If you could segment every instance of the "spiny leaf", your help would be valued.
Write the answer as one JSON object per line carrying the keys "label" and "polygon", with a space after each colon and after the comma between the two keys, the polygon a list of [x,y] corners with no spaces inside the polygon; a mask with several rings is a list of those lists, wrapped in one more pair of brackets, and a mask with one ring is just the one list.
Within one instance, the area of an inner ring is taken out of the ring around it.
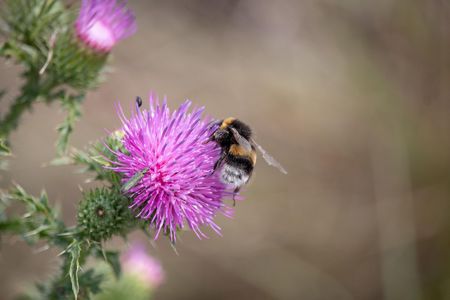
{"label": "spiny leaf", "polygon": [[38,199],[33,196],[28,194],[21,186],[16,184],[14,188],[8,196],[14,200],[21,201],[25,203],[32,212],[37,212],[41,213],[46,217],[47,217],[49,221],[53,222],[55,221],[56,213],[54,213],[52,208],[50,207],[48,202],[48,198],[45,192],[43,191],[39,199]]}
{"label": "spiny leaf", "polygon": [[103,180],[107,181],[117,188],[122,188],[121,179],[120,175],[109,168],[105,168],[105,166],[110,166],[112,161],[116,160],[112,151],[116,152],[118,151],[126,153],[126,149],[124,149],[121,139],[121,135],[117,132],[116,132],[106,137],[103,141],[99,141],[91,145],[87,151],[76,150],[72,151],[73,162],[77,164],[83,165],[83,169],[79,170],[80,173],[89,171],[95,173],[95,180]]}
{"label": "spiny leaf", "polygon": [[103,249],[103,255],[106,261],[111,267],[114,273],[117,278],[119,277],[121,273],[121,269],[119,253],[115,251],[104,251]]}
{"label": "spiny leaf", "polygon": [[[31,244],[44,239],[52,243],[65,247],[71,240],[64,237],[60,237],[58,233],[68,231],[63,223],[58,217],[57,211],[49,204],[48,198],[45,192],[41,193],[40,197],[35,197],[28,194],[21,186],[17,185],[8,192],[0,193],[0,225],[0,230],[10,231],[21,236],[26,241]],[[25,211],[21,217],[10,217],[5,214],[3,207],[7,208],[7,204],[13,201],[20,202],[25,205]]]}
{"label": "spiny leaf", "polygon": [[49,165],[54,166],[68,165],[72,163],[73,161],[70,157],[66,156],[61,156],[63,157],[58,157],[52,160],[48,163]]}
{"label": "spiny leaf", "polygon": [[91,159],[101,165],[106,166],[110,166],[110,162],[106,160],[103,156],[97,155],[99,156],[91,156]]}
{"label": "spiny leaf", "polygon": [[74,240],[70,246],[69,245],[70,249],[69,251],[71,258],[69,270],[69,274],[71,282],[72,289],[75,299],[77,299],[78,298],[79,288],[78,273],[80,268],[79,258],[80,260],[81,248],[80,244],[78,241]]}
{"label": "spiny leaf", "polygon": [[42,225],[33,230],[28,232],[28,233],[25,234],[25,237],[30,237],[38,234],[51,228],[51,226],[47,225]]}
{"label": "spiny leaf", "polygon": [[20,232],[22,229],[22,220],[18,219],[9,219],[5,220],[0,220],[0,233],[1,231]]}
{"label": "spiny leaf", "polygon": [[139,182],[147,171],[148,171],[148,168],[146,168],[138,172],[132,177],[123,185],[122,190],[126,192],[127,191],[129,190]]}
{"label": "spiny leaf", "polygon": [[9,147],[7,146],[5,140],[1,138],[0,139],[0,156],[10,156],[11,154]]}
{"label": "spiny leaf", "polygon": [[99,272],[97,274],[93,269],[89,269],[81,274],[79,279],[80,281],[80,287],[85,290],[84,294],[88,294],[86,293],[89,292],[95,295],[101,291],[101,285],[104,279],[105,275]]}
{"label": "spiny leaf", "polygon": [[84,98],[84,94],[76,96],[70,96],[66,95],[66,96],[60,99],[63,106],[67,113],[67,115],[63,123],[58,126],[59,136],[57,142],[57,150],[59,155],[64,155],[67,149],[68,141],[69,137],[73,130],[75,123],[81,115],[81,108],[80,103]]}

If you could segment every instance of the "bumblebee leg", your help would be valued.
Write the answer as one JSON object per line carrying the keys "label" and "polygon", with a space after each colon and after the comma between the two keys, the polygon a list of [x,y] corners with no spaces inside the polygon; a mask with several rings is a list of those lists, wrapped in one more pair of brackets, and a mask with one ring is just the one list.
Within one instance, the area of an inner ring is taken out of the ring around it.
{"label": "bumblebee leg", "polygon": [[226,156],[227,155],[226,152],[222,152],[220,157],[218,161],[215,163],[212,173],[209,175],[213,175],[218,168],[222,165],[222,163]]}
{"label": "bumblebee leg", "polygon": [[241,187],[239,186],[240,187],[236,187],[233,193],[233,208],[236,204],[236,202],[235,197],[238,192],[239,192]]}

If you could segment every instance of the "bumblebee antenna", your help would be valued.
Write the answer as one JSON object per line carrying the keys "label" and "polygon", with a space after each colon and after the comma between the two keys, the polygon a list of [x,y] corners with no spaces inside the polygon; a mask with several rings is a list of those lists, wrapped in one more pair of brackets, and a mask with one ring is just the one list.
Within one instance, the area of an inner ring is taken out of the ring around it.
{"label": "bumblebee antenna", "polygon": [[141,97],[139,96],[137,96],[136,99],[136,103],[139,108],[141,107],[143,102]]}

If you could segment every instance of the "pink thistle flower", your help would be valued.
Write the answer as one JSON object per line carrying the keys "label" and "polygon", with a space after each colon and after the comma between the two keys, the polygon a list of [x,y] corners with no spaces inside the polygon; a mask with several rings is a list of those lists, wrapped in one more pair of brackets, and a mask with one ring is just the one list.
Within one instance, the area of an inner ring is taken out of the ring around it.
{"label": "pink thistle flower", "polygon": [[76,19],[75,27],[78,38],[89,47],[98,52],[108,52],[121,40],[135,33],[137,27],[133,13],[125,7],[124,3],[118,3],[117,0],[83,0],[81,6],[78,18]]}
{"label": "pink thistle flower", "polygon": [[121,257],[121,262],[124,274],[135,276],[145,285],[153,289],[158,287],[163,283],[165,278],[165,274],[163,269],[159,261],[148,255],[146,250],[144,246],[140,244],[133,244]]}
{"label": "pink thistle flower", "polygon": [[176,110],[170,113],[165,100],[162,105],[154,104],[151,95],[149,111],[137,108],[137,112],[127,119],[124,115],[122,108],[118,105],[118,113],[123,125],[122,129],[123,133],[122,141],[125,151],[113,152],[116,158],[111,168],[122,175],[124,186],[133,181],[137,175],[139,179],[129,188],[123,188],[132,200],[131,208],[139,210],[137,217],[149,221],[156,231],[155,240],[159,235],[161,230],[170,236],[171,241],[175,243],[177,230],[182,229],[188,226],[199,238],[206,237],[199,227],[207,225],[220,235],[220,227],[214,222],[214,218],[219,211],[228,217],[232,210],[224,205],[222,198],[231,194],[220,180],[217,173],[212,174],[213,167],[220,154],[220,148],[213,142],[207,142],[214,129],[209,122],[201,117],[204,108],[193,109],[192,113],[187,113],[192,102],[186,101]]}

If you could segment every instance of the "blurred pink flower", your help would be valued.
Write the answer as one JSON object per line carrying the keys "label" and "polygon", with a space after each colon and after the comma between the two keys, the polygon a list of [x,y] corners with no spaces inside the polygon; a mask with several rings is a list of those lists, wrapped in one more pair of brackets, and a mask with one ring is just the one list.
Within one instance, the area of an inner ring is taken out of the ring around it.
{"label": "blurred pink flower", "polygon": [[117,0],[83,0],[81,5],[80,12],[75,25],[77,35],[81,41],[94,50],[100,52],[109,52],[115,45],[119,41],[135,33],[137,27],[133,13],[125,7],[125,3],[118,3]]}
{"label": "blurred pink flower", "polygon": [[165,278],[164,271],[159,261],[158,261],[148,254],[145,248],[142,244],[136,243],[131,246],[128,251],[123,254],[121,258],[122,266],[124,274],[131,275],[137,277],[143,284],[147,285],[152,289],[157,287],[163,283]]}

